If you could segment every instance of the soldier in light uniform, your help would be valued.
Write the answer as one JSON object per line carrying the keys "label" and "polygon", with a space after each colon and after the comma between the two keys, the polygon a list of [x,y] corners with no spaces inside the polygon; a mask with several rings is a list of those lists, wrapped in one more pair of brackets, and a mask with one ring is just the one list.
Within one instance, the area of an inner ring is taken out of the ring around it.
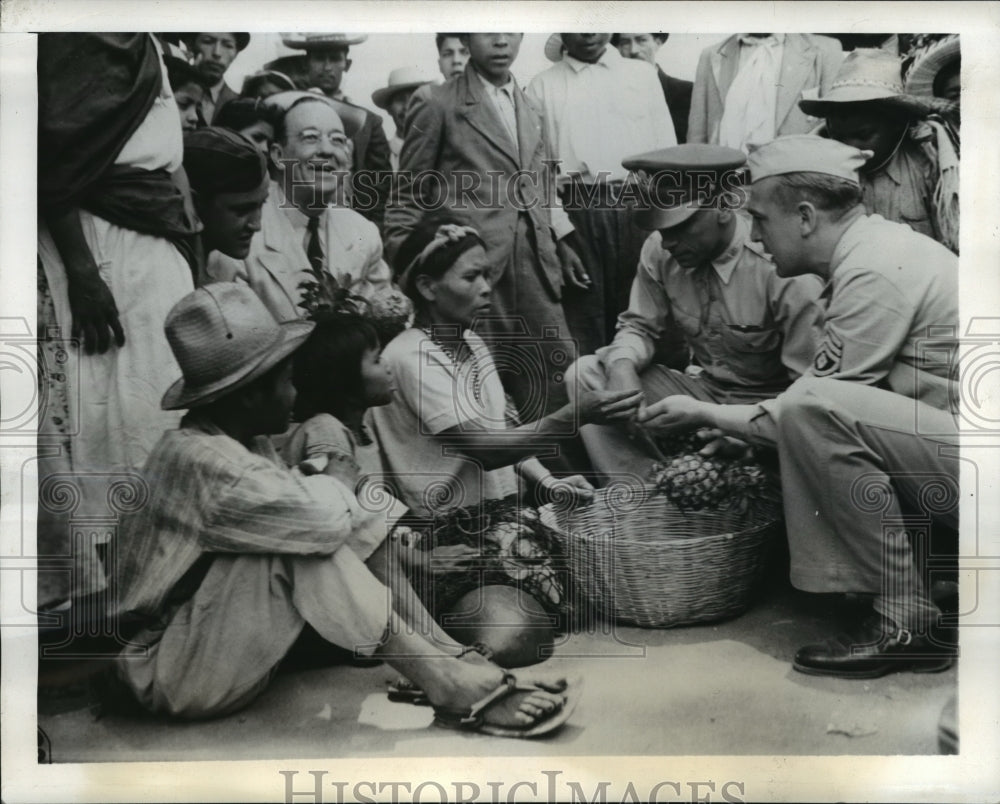
{"label": "soldier in light uniform", "polygon": [[[613,343],[578,361],[568,374],[567,387],[642,389],[647,403],[671,394],[688,394],[697,399],[714,402],[754,402],[777,395],[808,368],[817,347],[822,308],[818,302],[823,284],[815,277],[780,278],[762,246],[751,241],[750,219],[736,208],[743,192],[739,172],[747,160],[741,152],[720,146],[689,143],[625,159],[626,168],[644,171],[652,177],[650,206],[635,213],[637,226],[651,232],[643,246],[627,309],[620,314]],[[650,444],[633,427],[586,425],[580,431],[595,469],[609,477],[641,483],[647,476],[653,456]],[[682,332],[694,362],[685,372],[669,368],[657,361],[657,344],[666,329],[676,326]]]}
{"label": "soldier in light uniform", "polygon": [[824,335],[811,369],[778,398],[755,405],[721,405],[677,395],[660,400],[638,415],[645,427],[661,432],[709,426],[762,443],[778,442],[793,585],[805,591],[859,593],[872,596],[873,612],[849,632],[798,650],[793,667],[809,674],[867,678],[905,669],[929,673],[949,667],[956,651],[949,635],[938,626],[938,610],[931,600],[906,531],[890,524],[901,519],[903,506],[924,503],[928,492],[939,496],[929,512],[936,521],[958,528],[957,385],[954,359],[958,321],[956,256],[943,246],[907,226],[864,214],[858,172],[872,153],[816,137],[790,135],[751,151],[749,165],[753,182],[748,209],[754,220],[754,237],[763,241],[783,277],[812,272],[827,281]]}

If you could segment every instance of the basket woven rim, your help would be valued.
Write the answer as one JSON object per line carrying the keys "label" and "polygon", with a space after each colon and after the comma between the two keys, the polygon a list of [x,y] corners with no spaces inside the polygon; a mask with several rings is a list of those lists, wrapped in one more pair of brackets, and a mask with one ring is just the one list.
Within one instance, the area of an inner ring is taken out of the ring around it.
{"label": "basket woven rim", "polygon": [[[586,506],[567,513],[558,512],[553,502],[541,507],[539,512],[542,523],[554,529],[561,537],[589,541],[611,541],[636,544],[648,544],[655,541],[648,538],[637,538],[627,533],[611,531],[598,532],[579,527],[567,529],[564,524],[572,524],[573,517],[586,517],[588,509],[599,501],[598,495],[607,495],[608,489],[599,489],[595,494],[594,500]],[[711,533],[699,534],[673,534],[659,540],[660,545],[675,542],[691,543],[752,534],[775,525],[782,517],[780,506],[773,506],[774,510],[766,514],[759,510],[756,515],[750,514],[744,527],[735,528],[731,527]],[[683,511],[672,502],[664,498],[661,503],[669,507],[679,516],[696,516],[703,514],[721,518],[726,517],[737,519],[748,515],[735,511],[723,510]],[[625,513],[632,513],[653,500],[660,504],[655,484],[648,483],[633,488],[642,497],[633,510]],[[613,509],[605,503],[607,509]]]}

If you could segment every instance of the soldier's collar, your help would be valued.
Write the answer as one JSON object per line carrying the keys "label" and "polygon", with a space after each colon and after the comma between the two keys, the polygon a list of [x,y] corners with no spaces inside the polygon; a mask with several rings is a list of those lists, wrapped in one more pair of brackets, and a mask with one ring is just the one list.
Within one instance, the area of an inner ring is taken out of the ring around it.
{"label": "soldier's collar", "polygon": [[728,284],[735,269],[742,252],[744,245],[748,238],[749,232],[743,217],[737,214],[733,236],[725,250],[717,257],[711,263],[716,273],[724,284]]}

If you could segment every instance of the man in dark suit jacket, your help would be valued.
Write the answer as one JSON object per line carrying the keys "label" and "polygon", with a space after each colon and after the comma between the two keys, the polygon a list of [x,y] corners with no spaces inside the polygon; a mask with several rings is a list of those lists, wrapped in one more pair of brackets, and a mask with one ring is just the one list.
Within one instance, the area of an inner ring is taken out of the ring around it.
{"label": "man in dark suit jacket", "polygon": [[217,116],[220,109],[228,102],[237,98],[238,94],[224,81],[224,75],[239,53],[246,48],[250,40],[250,33],[193,33],[186,37],[186,43],[194,57],[193,64],[202,73],[208,86],[200,108],[201,115],[206,124],[211,125]]}
{"label": "man in dark suit jacket", "polygon": [[[562,379],[565,358],[576,354],[560,302],[565,273],[583,268],[571,246],[557,237],[573,231],[561,207],[550,208],[555,193],[546,182],[547,171],[544,162],[548,148],[543,132],[541,113],[514,82],[509,69],[519,49],[522,34],[462,34],[471,56],[464,72],[442,85],[424,85],[416,90],[408,106],[395,191],[386,215],[386,243],[388,259],[393,262],[403,241],[429,210],[444,210],[476,229],[487,247],[494,319],[488,322],[485,334],[501,344],[507,360],[499,360],[501,377],[525,420],[532,420],[567,401]],[[524,348],[514,358],[507,349],[516,341]],[[397,274],[408,266],[393,264]],[[524,361],[511,366],[511,359]]]}
{"label": "man in dark suit jacket", "polygon": [[305,51],[304,55],[285,56],[264,65],[264,69],[276,70],[290,77],[300,90],[319,90],[329,99],[344,123],[345,131],[353,144],[352,207],[382,229],[392,173],[389,144],[379,115],[349,101],[342,90],[343,75],[350,69],[349,47],[364,41],[367,36],[336,33],[303,33],[283,36],[283,42],[287,47]]}
{"label": "man in dark suit jacket", "polygon": [[693,82],[675,78],[665,73],[656,61],[657,50],[667,41],[669,34],[663,33],[617,33],[612,35],[611,42],[624,58],[642,59],[653,65],[657,70],[658,75],[674,126],[678,144],[685,143],[687,139],[687,132]]}

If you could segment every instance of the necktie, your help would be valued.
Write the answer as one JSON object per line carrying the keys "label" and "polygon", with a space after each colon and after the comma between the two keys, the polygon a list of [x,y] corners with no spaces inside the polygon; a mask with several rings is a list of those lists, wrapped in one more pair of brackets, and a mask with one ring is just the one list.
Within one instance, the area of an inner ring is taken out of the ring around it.
{"label": "necktie", "polygon": [[700,329],[703,334],[709,326],[712,309],[712,304],[716,301],[710,285],[709,272],[714,269],[710,263],[705,263],[696,269],[696,284],[698,291],[699,299],[701,306]]}
{"label": "necktie", "polygon": [[311,266],[314,271],[318,273],[322,272],[324,268],[324,263],[322,247],[319,236],[319,216],[309,216],[307,225],[308,239],[306,252]]}

